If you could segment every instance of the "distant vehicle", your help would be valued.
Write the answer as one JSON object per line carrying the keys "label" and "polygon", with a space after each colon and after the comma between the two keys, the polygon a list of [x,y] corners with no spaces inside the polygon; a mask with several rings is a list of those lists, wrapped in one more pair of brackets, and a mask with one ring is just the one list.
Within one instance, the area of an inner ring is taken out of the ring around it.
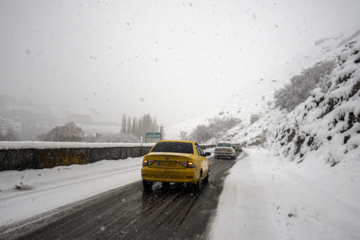
{"label": "distant vehicle", "polygon": [[190,185],[196,190],[201,190],[202,181],[208,181],[209,175],[209,161],[207,156],[211,156],[209,152],[204,152],[196,142],[192,141],[174,141],[162,140],[157,143],[143,159],[143,164],[141,171],[143,182],[143,186],[145,190],[151,190],[152,188],[153,182],[161,182],[164,184],[168,184],[172,182],[179,183],[185,183]]}
{"label": "distant vehicle", "polygon": [[214,155],[215,159],[221,158],[222,157],[226,157],[231,159],[235,159],[235,152],[236,152],[233,146],[229,143],[218,143],[214,151]]}

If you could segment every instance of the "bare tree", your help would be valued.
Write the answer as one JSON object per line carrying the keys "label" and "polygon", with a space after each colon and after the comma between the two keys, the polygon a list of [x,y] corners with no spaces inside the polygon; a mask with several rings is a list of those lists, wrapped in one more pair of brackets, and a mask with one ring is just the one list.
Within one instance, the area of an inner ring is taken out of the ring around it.
{"label": "bare tree", "polygon": [[121,133],[126,133],[126,132],[127,122],[126,124],[127,121],[126,114],[123,114],[121,125]]}
{"label": "bare tree", "polygon": [[17,134],[13,128],[9,127],[4,131],[4,132],[3,134],[0,130],[0,141],[18,141],[19,139]]}
{"label": "bare tree", "polygon": [[64,126],[60,126],[56,127],[49,132],[38,136],[38,139],[42,141],[47,141],[66,142],[79,142],[84,141],[85,137],[85,133],[82,128],[78,127],[75,123],[71,122],[64,124]]}
{"label": "bare tree", "polygon": [[183,131],[181,131],[180,134],[180,139],[183,140],[187,140],[187,132]]}
{"label": "bare tree", "polygon": [[131,116],[128,116],[127,125],[126,130],[126,134],[130,134],[131,130]]}
{"label": "bare tree", "polygon": [[326,83],[323,81],[330,79],[327,77],[335,67],[335,61],[326,61],[317,64],[312,67],[302,71],[300,75],[293,76],[290,80],[290,84],[286,84],[283,88],[276,91],[274,95],[275,101],[275,107],[279,107],[281,109],[288,109],[286,110],[291,111],[298,105],[303,102],[310,96],[310,92],[317,87],[323,87],[325,90]]}
{"label": "bare tree", "polygon": [[136,135],[138,126],[138,124],[137,120],[134,116],[131,128],[131,134]]}

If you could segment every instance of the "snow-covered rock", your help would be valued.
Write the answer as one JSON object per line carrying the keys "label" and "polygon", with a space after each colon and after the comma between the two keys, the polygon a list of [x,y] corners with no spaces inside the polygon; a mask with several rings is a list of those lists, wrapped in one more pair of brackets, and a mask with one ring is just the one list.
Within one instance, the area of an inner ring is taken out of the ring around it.
{"label": "snow-covered rock", "polygon": [[327,92],[323,92],[319,89],[315,89],[310,97],[291,112],[281,121],[279,127],[274,131],[275,135],[272,141],[267,145],[285,156],[298,161],[302,161],[307,154],[315,154],[313,151],[317,152],[318,158],[328,161],[332,166],[341,161],[360,159],[360,150],[358,147],[360,144],[360,68],[360,37],[358,39],[348,43],[343,51],[338,58],[338,65],[331,74],[331,86]]}

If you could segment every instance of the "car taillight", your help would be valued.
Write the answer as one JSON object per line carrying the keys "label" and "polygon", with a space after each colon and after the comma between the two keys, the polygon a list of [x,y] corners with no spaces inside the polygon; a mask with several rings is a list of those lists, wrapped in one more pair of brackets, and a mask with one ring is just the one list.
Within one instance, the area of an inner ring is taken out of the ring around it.
{"label": "car taillight", "polygon": [[186,167],[191,168],[195,168],[195,167],[194,163],[190,162],[188,162],[188,166]]}
{"label": "car taillight", "polygon": [[149,166],[153,164],[154,164],[155,161],[153,160],[143,160],[143,166]]}
{"label": "car taillight", "polygon": [[180,161],[180,164],[185,167],[188,168],[195,168],[195,165],[191,162],[184,161]]}

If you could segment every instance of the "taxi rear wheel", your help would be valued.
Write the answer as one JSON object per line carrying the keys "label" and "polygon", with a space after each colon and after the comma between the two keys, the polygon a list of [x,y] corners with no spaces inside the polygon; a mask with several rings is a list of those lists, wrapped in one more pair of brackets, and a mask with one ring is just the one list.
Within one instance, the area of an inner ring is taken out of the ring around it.
{"label": "taxi rear wheel", "polygon": [[198,181],[197,183],[193,184],[193,187],[194,191],[199,191],[201,190],[202,182],[202,172],[201,170]]}
{"label": "taxi rear wheel", "polygon": [[170,183],[168,182],[162,182],[162,188],[166,190],[169,190],[170,188]]}
{"label": "taxi rear wheel", "polygon": [[210,169],[209,167],[207,175],[204,179],[204,182],[208,182],[209,181]]}
{"label": "taxi rear wheel", "polygon": [[148,182],[150,181],[143,180],[143,186],[144,190],[152,190],[152,188],[153,182]]}

